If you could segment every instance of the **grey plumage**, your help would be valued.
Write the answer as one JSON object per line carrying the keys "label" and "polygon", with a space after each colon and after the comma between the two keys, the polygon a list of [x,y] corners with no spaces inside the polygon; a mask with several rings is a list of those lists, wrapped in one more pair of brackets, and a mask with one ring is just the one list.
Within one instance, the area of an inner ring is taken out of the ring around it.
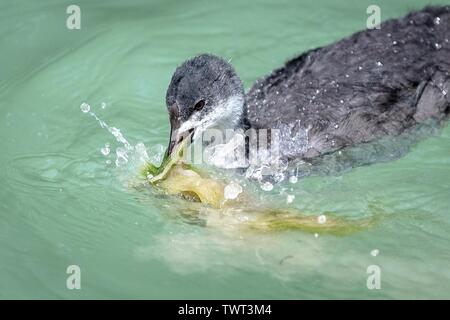
{"label": "grey plumage", "polygon": [[216,106],[222,101],[232,96],[238,95],[243,96],[244,92],[243,84],[231,65],[224,60],[209,54],[202,54],[192,59],[185,61],[182,66],[178,67],[172,77],[166,96],[166,105],[170,106],[174,104],[178,105],[180,120],[184,123],[193,113],[195,104],[201,99],[205,100],[206,104],[206,108],[202,112],[208,111],[208,107]]}
{"label": "grey plumage", "polygon": [[400,19],[390,20],[382,24],[380,29],[365,30],[328,46],[312,50],[288,62],[281,68],[274,71],[268,76],[256,82],[246,96],[246,116],[251,126],[256,128],[277,127],[283,124],[291,124],[298,121],[291,134],[295,135],[297,130],[308,129],[308,148],[288,149],[285,155],[290,158],[311,158],[338,150],[344,147],[371,141],[385,135],[397,135],[416,124],[431,117],[442,118],[448,115],[450,98],[450,65],[450,7],[446,7],[429,7]]}
{"label": "grey plumage", "polygon": [[[439,120],[448,117],[450,102],[450,6],[442,7],[429,7],[401,18],[383,22],[380,29],[364,30],[328,46],[311,50],[288,62],[282,67],[256,82],[245,96],[240,123],[242,127],[263,128],[278,128],[283,131],[282,156],[288,159],[310,159],[351,146],[372,141],[387,135],[398,135],[419,123],[431,118]],[[200,115],[205,115],[220,102],[235,96],[244,96],[241,82],[231,66],[222,59],[211,55],[201,55],[186,62],[176,70],[167,93],[166,102],[168,107],[176,105],[179,121],[186,121],[195,113],[194,106],[199,99],[205,99],[207,103]]]}

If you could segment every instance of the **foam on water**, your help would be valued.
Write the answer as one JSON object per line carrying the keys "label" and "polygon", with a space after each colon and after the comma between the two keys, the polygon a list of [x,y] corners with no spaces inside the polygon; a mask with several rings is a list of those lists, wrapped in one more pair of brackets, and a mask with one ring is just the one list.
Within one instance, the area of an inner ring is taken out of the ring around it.
{"label": "foam on water", "polygon": [[235,199],[241,194],[243,190],[241,186],[237,183],[233,182],[230,182],[226,187],[225,185],[224,193],[224,197],[226,200],[230,200]]}

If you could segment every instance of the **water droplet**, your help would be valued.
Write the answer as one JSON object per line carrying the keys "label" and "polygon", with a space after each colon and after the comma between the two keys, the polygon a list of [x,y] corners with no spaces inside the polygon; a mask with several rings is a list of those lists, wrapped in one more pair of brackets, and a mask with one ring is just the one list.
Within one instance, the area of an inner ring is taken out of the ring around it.
{"label": "water droplet", "polygon": [[315,238],[318,238],[319,234],[317,233],[314,234]]}
{"label": "water droplet", "polygon": [[119,134],[120,136],[120,129],[116,128],[117,127],[113,127],[111,128],[111,132],[116,138]]}
{"label": "water droplet", "polygon": [[447,91],[444,89],[443,88],[442,93],[445,97],[447,95]]}
{"label": "water droplet", "polygon": [[236,199],[241,192],[242,194],[243,189],[242,188],[239,184],[232,182],[231,181],[224,189],[224,198],[228,200],[229,199]]}
{"label": "water droplet", "polygon": [[358,70],[362,70],[363,69],[361,65],[360,67],[359,65]]}
{"label": "water droplet", "polygon": [[295,198],[295,195],[288,195],[286,199],[287,203],[289,204],[293,202]]}
{"label": "water droplet", "polygon": [[116,158],[115,163],[118,167],[123,165],[127,163],[128,161],[128,155],[126,149],[120,147],[116,149]]}
{"label": "water droplet", "polygon": [[297,183],[298,181],[298,180],[297,176],[292,176],[289,178],[289,182],[293,184]]}
{"label": "water droplet", "polygon": [[397,45],[397,41],[394,40],[392,43],[393,45]]}
{"label": "water droplet", "polygon": [[376,64],[378,67],[382,67],[383,65],[384,64],[380,61],[377,61]]}
{"label": "water droplet", "polygon": [[104,109],[105,109],[107,105],[105,104],[107,103],[103,102],[101,104],[101,108]]}
{"label": "water droplet", "polygon": [[337,124],[333,126],[335,127],[333,128],[338,129],[339,127],[339,125]]}
{"label": "water droplet", "polygon": [[317,220],[319,224],[324,224],[326,221],[326,216],[324,215],[320,215]]}
{"label": "water droplet", "polygon": [[435,25],[439,25],[441,21],[440,17],[436,17],[433,21]]}
{"label": "water droplet", "polygon": [[90,110],[90,105],[84,102],[80,105],[81,112],[82,111],[84,113],[88,113]]}
{"label": "water droplet", "polygon": [[344,102],[344,100],[340,100],[340,103],[343,104]]}
{"label": "water droplet", "polygon": [[269,182],[266,182],[261,185],[261,189],[265,191],[271,191],[273,189],[273,185]]}
{"label": "water droplet", "polygon": [[109,146],[110,147],[109,143],[106,143],[104,147],[101,148],[101,153],[105,156],[109,155],[110,151],[110,150]]}
{"label": "water droplet", "polygon": [[375,257],[376,256],[379,254],[379,250],[378,249],[374,249],[371,251],[371,255]]}
{"label": "water droplet", "polygon": [[347,74],[344,76],[347,78],[349,78],[349,75]]}
{"label": "water droplet", "polygon": [[442,45],[438,43],[435,43],[434,45],[437,50],[441,49],[442,47]]}

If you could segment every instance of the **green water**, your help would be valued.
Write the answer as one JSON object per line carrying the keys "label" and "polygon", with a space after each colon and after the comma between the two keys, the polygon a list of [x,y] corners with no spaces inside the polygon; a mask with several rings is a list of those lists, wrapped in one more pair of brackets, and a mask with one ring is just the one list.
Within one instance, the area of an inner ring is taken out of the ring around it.
{"label": "green water", "polygon": [[[125,171],[116,168],[114,150],[121,145],[90,116],[80,111],[80,104],[86,101],[101,119],[120,129],[131,144],[141,142],[155,152],[168,141],[168,122],[164,104],[165,91],[174,68],[185,59],[201,52],[211,52],[230,59],[248,88],[252,82],[299,52],[332,42],[365,27],[367,6],[373,1],[250,1],[170,1],[76,1],[81,8],[81,30],[67,30],[66,25],[66,8],[73,1],[0,1],[0,7],[0,256],[0,298],[272,298],[450,298],[450,127],[414,146],[408,154],[399,160],[358,168],[336,176],[304,178],[295,185],[287,183],[277,186],[266,196],[283,205],[287,193],[297,196],[291,206],[312,214],[332,213],[336,215],[362,217],[384,214],[390,216],[377,226],[352,235],[340,237],[293,232],[274,234],[254,234],[230,232],[186,222],[179,217],[184,203],[131,187]],[[377,1],[384,20],[424,6],[425,1]],[[70,264],[81,267],[81,290],[66,289],[67,268]],[[366,268],[375,264],[381,269],[381,290],[368,290]],[[112,153],[106,157],[99,152],[106,142],[111,144]],[[373,249],[380,250],[377,256],[370,255]]]}

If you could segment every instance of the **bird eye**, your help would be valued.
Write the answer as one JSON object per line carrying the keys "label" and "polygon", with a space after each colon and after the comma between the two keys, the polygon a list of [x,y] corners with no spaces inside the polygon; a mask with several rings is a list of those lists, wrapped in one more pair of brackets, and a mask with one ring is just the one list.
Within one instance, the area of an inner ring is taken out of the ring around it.
{"label": "bird eye", "polygon": [[205,100],[201,99],[203,100],[199,100],[196,104],[195,103],[194,110],[198,111],[202,110],[205,104]]}

